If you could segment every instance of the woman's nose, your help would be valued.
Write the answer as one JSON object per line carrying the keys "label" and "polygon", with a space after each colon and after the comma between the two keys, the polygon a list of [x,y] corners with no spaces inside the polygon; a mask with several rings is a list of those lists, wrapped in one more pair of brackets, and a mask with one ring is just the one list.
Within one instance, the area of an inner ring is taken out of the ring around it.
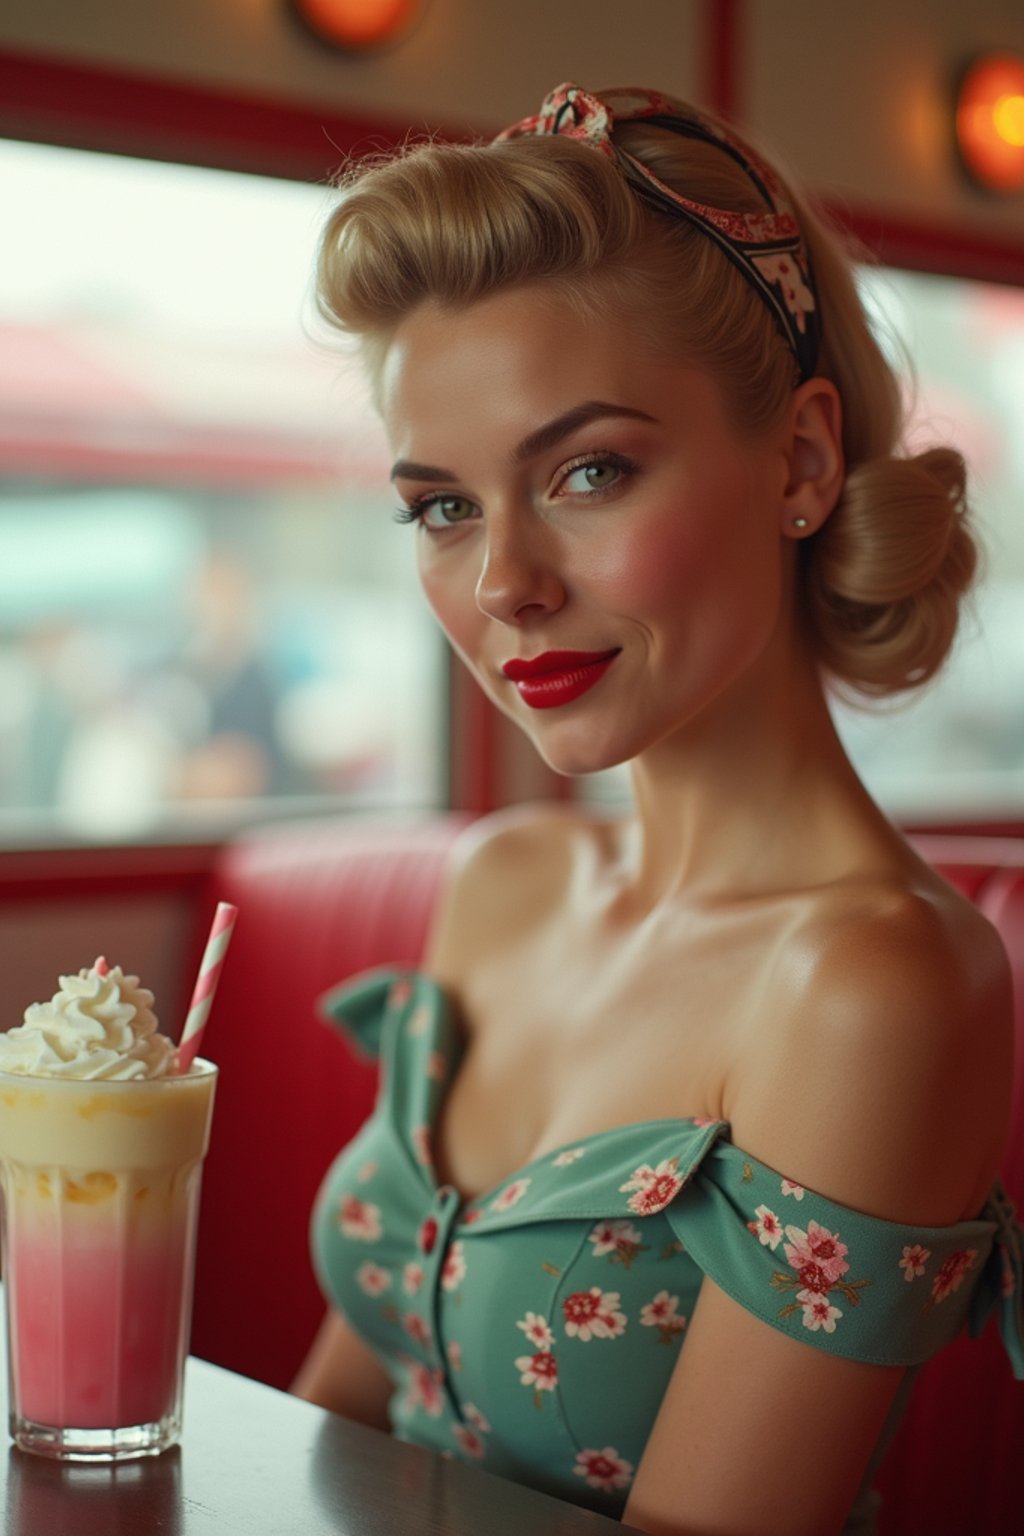
{"label": "woman's nose", "polygon": [[476,603],[483,613],[506,624],[522,622],[529,617],[557,611],[565,601],[565,592],[551,540],[533,525],[526,527],[492,523],[487,532],[484,561],[476,587]]}

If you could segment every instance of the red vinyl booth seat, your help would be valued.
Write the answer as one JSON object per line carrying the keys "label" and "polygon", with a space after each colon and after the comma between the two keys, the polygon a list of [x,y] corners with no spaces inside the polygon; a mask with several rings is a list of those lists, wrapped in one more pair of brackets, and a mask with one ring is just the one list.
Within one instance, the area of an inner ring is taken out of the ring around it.
{"label": "red vinyl booth seat", "polygon": [[[370,966],[418,963],[446,853],[466,818],[439,816],[419,821],[300,823],[251,831],[222,850],[203,903],[198,929],[204,930],[216,899],[238,904],[241,913],[211,1022],[210,1053],[221,1067],[212,1144],[204,1174],[193,1339],[195,1353],[278,1386],[288,1385],[324,1312],[308,1258],[309,1211],[324,1170],[370,1112],[376,1087],[376,1066],[354,1057],[338,1034],[315,1015],[315,998],[335,983]],[[881,1536],[985,1536],[1018,1528],[1023,1491],[1016,1467],[1024,1451],[1024,1386],[1015,1383],[992,1324],[981,1341],[962,1339],[921,1370],[913,1400],[883,1467]],[[1003,1170],[1008,1192],[1024,1206],[1024,839],[958,836],[916,838],[920,851],[989,916],[1004,937],[1015,972],[1018,1046],[1013,1137]]]}

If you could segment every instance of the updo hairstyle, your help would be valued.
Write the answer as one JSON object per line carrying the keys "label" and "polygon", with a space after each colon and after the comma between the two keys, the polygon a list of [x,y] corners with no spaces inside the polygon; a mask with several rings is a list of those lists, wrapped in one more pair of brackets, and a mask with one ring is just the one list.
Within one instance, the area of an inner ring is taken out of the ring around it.
{"label": "updo hairstyle", "polygon": [[[707,236],[685,220],[650,212],[609,157],[569,138],[549,135],[470,145],[419,144],[388,158],[359,162],[342,174],[342,196],[325,229],[318,258],[318,304],[328,322],[357,339],[376,392],[385,355],[397,326],[424,300],[458,309],[505,289],[530,283],[597,322],[623,315],[652,350],[705,366],[719,378],[736,424],[756,432],[780,421],[796,381],[795,359],[767,307]],[[910,457],[899,452],[904,424],[900,385],[869,327],[839,235],[789,189],[815,274],[824,333],[817,374],[834,382],[842,400],[846,479],[840,500],[821,530],[799,543],[801,603],[806,635],[822,668],[847,692],[881,697],[925,683],[940,667],[955,637],[959,602],[975,573],[976,549],[967,527],[964,462],[954,449],[942,446]],[[759,211],[766,205],[740,166],[711,145],[635,121],[615,127],[616,142],[689,198],[735,212]]]}

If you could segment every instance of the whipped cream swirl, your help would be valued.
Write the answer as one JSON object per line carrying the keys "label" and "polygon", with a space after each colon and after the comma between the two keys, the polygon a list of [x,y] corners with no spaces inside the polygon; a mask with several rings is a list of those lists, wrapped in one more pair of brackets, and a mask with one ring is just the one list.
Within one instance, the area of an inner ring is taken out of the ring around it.
{"label": "whipped cream swirl", "polygon": [[102,958],[89,969],[60,979],[60,989],[49,1002],[35,1003],[26,1008],[23,1025],[0,1033],[0,1072],[85,1079],[121,1079],[154,1078],[177,1070],[177,1054],[173,1042],[158,1031],[158,1021],[152,1010],[154,995],[133,976],[126,976],[119,966],[108,967]]}

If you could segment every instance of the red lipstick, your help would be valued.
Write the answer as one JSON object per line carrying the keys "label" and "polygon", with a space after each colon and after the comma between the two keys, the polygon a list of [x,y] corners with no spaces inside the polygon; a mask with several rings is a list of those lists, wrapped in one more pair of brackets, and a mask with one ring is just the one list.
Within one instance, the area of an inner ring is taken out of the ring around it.
{"label": "red lipstick", "polygon": [[501,670],[516,686],[522,699],[531,708],[554,708],[578,698],[598,683],[619,653],[618,648],[602,652],[550,651],[529,659],[515,658],[504,664]]}

